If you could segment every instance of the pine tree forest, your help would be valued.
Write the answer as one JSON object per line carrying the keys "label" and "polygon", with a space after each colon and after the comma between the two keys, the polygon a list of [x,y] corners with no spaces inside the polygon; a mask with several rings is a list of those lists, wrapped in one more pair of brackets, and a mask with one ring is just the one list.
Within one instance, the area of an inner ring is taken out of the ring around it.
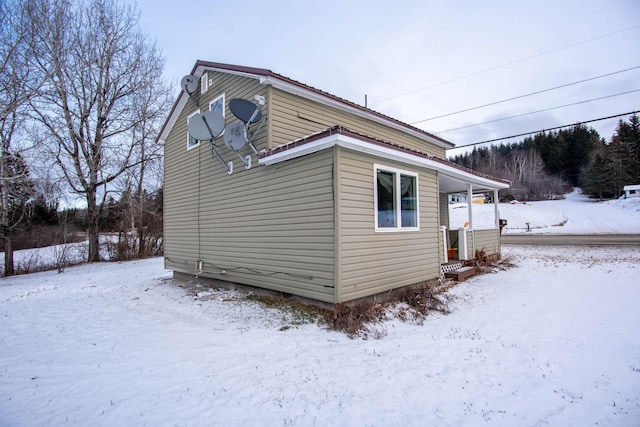
{"label": "pine tree forest", "polygon": [[620,120],[612,137],[607,141],[599,135],[597,131],[582,124],[578,124],[570,128],[557,131],[540,133],[514,144],[476,148],[470,152],[453,157],[451,161],[474,170],[511,181],[511,188],[500,193],[501,200],[542,200],[560,197],[574,187],[581,187],[584,194],[603,199],[620,197],[623,193],[623,186],[640,183],[640,117],[633,115],[626,120]]}

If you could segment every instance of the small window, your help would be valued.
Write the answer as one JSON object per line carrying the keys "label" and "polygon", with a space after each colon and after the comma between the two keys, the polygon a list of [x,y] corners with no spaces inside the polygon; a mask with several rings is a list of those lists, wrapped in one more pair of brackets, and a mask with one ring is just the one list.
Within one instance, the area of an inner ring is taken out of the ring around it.
{"label": "small window", "polygon": [[209,82],[208,73],[205,72],[201,77],[200,81],[201,85],[201,93],[205,93],[208,89],[209,85]]}
{"label": "small window", "polygon": [[[187,129],[187,150],[189,150],[198,147],[200,142],[189,134]],[[196,111],[189,115],[187,119],[187,126],[191,118],[200,113],[200,110],[196,110]]]}
{"label": "small window", "polygon": [[225,101],[225,94],[223,93],[210,102],[209,106],[209,110],[211,111],[215,111],[219,113],[223,116],[224,119],[225,115],[225,107],[224,109]]}
{"label": "small window", "polygon": [[375,186],[374,190],[375,196],[376,231],[414,231],[419,229],[417,174],[383,166],[374,165],[375,177]]}

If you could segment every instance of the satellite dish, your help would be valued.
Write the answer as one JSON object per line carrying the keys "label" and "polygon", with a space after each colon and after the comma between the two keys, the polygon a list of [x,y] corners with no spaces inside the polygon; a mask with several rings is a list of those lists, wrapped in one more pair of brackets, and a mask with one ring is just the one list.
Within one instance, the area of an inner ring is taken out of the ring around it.
{"label": "satellite dish", "polygon": [[216,138],[223,132],[225,125],[225,121],[223,117],[219,112],[213,111],[207,111],[203,113],[200,113],[190,118],[187,126],[189,135],[198,140],[211,140]]}
{"label": "satellite dish", "polygon": [[232,150],[237,151],[244,147],[248,142],[246,133],[246,129],[244,125],[240,123],[235,123],[235,124],[228,126],[225,131],[224,140],[225,145]]}
{"label": "satellite dish", "polygon": [[244,123],[248,125],[259,122],[262,118],[262,114],[260,110],[256,105],[249,101],[241,98],[235,98],[229,101],[229,108],[234,115]]}
{"label": "satellite dish", "polygon": [[249,155],[242,157],[238,151],[246,145],[248,144],[246,129],[245,125],[241,123],[236,123],[229,126],[225,129],[224,142],[226,146],[236,153],[236,154],[244,164],[246,169],[251,169],[251,156]]}
{"label": "satellite dish", "polygon": [[181,86],[183,90],[189,94],[193,93],[197,90],[198,86],[198,80],[195,76],[191,75],[187,75],[182,78],[181,82]]}

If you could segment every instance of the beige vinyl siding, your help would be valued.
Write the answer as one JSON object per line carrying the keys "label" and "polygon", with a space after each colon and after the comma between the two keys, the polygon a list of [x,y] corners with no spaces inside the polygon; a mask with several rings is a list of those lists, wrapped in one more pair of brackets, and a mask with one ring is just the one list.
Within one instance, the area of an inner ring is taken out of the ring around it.
{"label": "beige vinyl siding", "polygon": [[[223,165],[213,157],[208,142],[202,142],[199,148],[186,151],[186,116],[197,107],[190,100],[165,141],[165,266],[181,273],[196,274],[198,260],[202,261],[202,276],[271,289],[333,303],[334,295],[335,230],[333,196],[333,154],[330,150],[268,167],[260,166],[254,153],[246,146],[240,154],[252,156],[252,168],[247,171],[235,154],[225,147],[221,137],[216,143],[217,150],[227,161],[234,160],[234,172],[229,176]],[[213,82],[200,100],[201,108],[224,91],[226,104],[234,97],[252,99],[254,94],[266,95],[266,88],[253,79],[209,72]],[[265,124],[254,142],[258,150],[266,148],[268,128]],[[238,121],[227,108],[226,124]],[[263,106],[263,115],[268,116],[268,109]]]}
{"label": "beige vinyl siding", "polygon": [[448,195],[445,193],[439,193],[439,199],[440,225],[449,227],[449,212]]}
{"label": "beige vinyl siding", "polygon": [[[253,102],[254,95],[267,96],[267,88],[263,85],[259,84],[259,80],[252,78],[210,71],[208,73],[211,84],[206,92],[200,95],[199,90],[191,96],[198,101],[201,111],[208,110],[210,102],[221,94],[225,92],[225,117],[227,125],[236,122],[241,122],[231,112],[228,108],[229,101],[233,98],[242,98]],[[186,108],[195,107],[194,101],[189,100]],[[266,116],[266,111],[265,106],[260,106],[262,113]]]}
{"label": "beige vinyl siding", "polygon": [[[199,174],[208,170],[225,173],[223,165],[213,158],[208,142],[202,141],[199,148],[186,151],[187,117],[199,108],[203,112],[207,110],[209,102],[224,92],[226,104],[225,118],[227,124],[238,121],[228,109],[228,101],[236,96],[251,99],[252,95],[266,93],[264,86],[260,85],[258,80],[245,77],[230,76],[226,74],[208,72],[212,83],[204,94],[200,94],[200,88],[192,95],[193,99],[188,99],[184,108],[168,136],[164,148],[164,217],[164,227],[166,263],[168,268],[172,265],[170,259],[188,257],[192,252],[193,242],[197,240],[197,222],[198,178]],[[225,148],[221,136],[215,143],[222,148],[217,149],[224,156],[226,161],[234,160],[235,168],[244,169],[235,155]],[[254,141],[257,148],[266,148],[267,143],[263,129]],[[243,154],[249,154],[249,148],[244,148]],[[253,155],[253,162],[257,165],[257,161]],[[191,268],[196,264],[191,264],[187,267]]]}
{"label": "beige vinyl siding", "polygon": [[354,114],[347,113],[281,90],[273,88],[270,97],[273,126],[271,146],[277,146],[322,130],[335,125],[340,125],[352,131],[383,140],[443,158],[446,156],[445,149],[441,147],[377,122],[360,117]]}
{"label": "beige vinyl siding", "polygon": [[473,259],[476,255],[476,250],[484,250],[487,256],[501,253],[500,244],[500,236],[499,229],[486,229],[484,230],[479,230],[469,231],[467,235],[468,239],[468,245],[470,249],[470,254]]}
{"label": "beige vinyl siding", "polygon": [[[344,149],[339,149],[339,188],[338,201],[341,214],[339,225],[339,253],[340,265],[339,278],[340,286],[338,298],[339,302],[367,296],[398,287],[414,284],[425,280],[439,277],[438,224],[437,188],[435,172],[422,169],[410,168],[404,165],[375,158]],[[418,174],[420,230],[415,232],[375,232],[374,191],[374,163],[413,172]]]}

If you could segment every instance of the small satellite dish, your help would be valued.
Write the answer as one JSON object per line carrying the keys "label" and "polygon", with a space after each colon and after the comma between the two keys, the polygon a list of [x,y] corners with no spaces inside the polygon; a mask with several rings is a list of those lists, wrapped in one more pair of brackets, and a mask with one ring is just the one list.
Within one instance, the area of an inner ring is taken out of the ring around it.
{"label": "small satellite dish", "polygon": [[198,86],[198,80],[195,76],[191,75],[187,75],[182,78],[181,83],[181,87],[186,93],[190,94],[194,93],[197,90]]}
{"label": "small satellite dish", "polygon": [[223,117],[219,112],[213,111],[206,111],[206,112],[198,114],[190,118],[187,126],[189,135],[198,140],[211,140],[216,138],[223,132],[225,125],[225,121]]}
{"label": "small satellite dish", "polygon": [[229,101],[229,108],[234,115],[244,123],[248,125],[259,122],[262,118],[262,114],[260,110],[256,105],[249,101],[241,98],[234,98]]}
{"label": "small satellite dish", "polygon": [[235,124],[228,126],[225,131],[224,140],[225,145],[232,150],[237,151],[244,147],[248,142],[246,133],[246,129],[244,125],[240,123],[235,123]]}

